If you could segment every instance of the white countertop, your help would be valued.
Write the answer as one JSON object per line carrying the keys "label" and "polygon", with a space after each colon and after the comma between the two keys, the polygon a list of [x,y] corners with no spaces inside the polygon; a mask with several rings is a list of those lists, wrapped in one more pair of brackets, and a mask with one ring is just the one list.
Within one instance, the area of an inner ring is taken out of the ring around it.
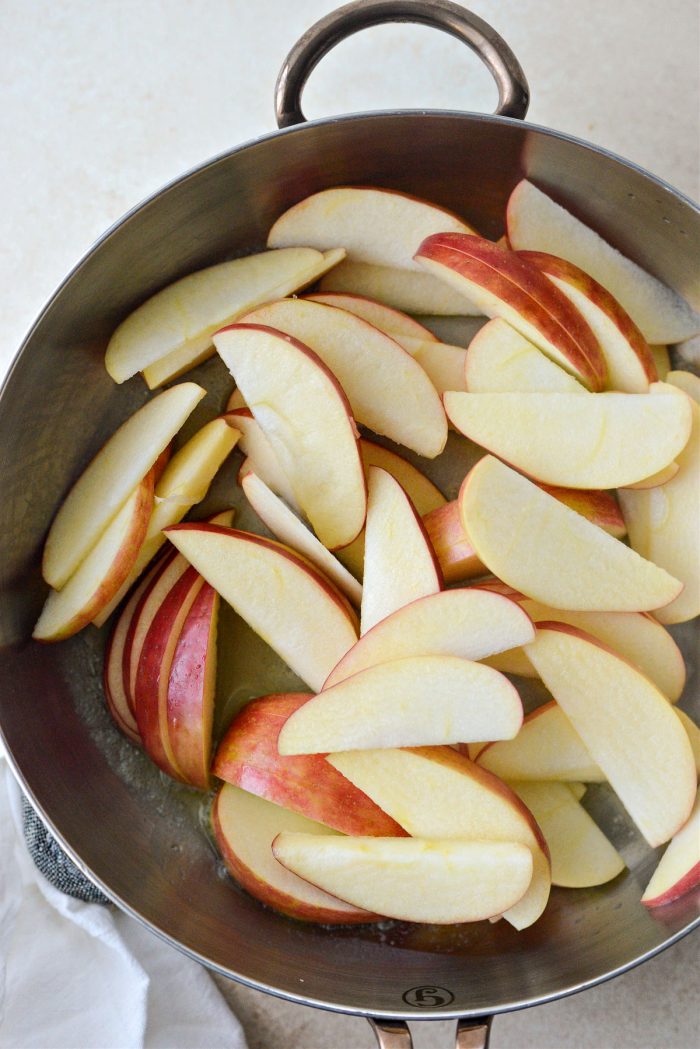
{"label": "white countertop", "polygon": [[[333,8],[330,0],[120,0],[6,0],[0,7],[0,118],[4,162],[0,171],[2,211],[0,375],[9,364],[23,335],[51,292],[91,242],[126,210],[179,173],[236,144],[273,129],[272,91],[279,65],[292,43],[312,22]],[[697,200],[700,144],[697,102],[700,76],[697,2],[686,0],[474,0],[472,8],[502,33],[521,61],[533,91],[529,119],[588,139],[639,163]],[[493,1048],[688,1049],[698,1046],[697,937],[691,937],[637,970],[581,996],[495,1020]],[[497,95],[487,73],[458,42],[421,27],[393,26],[370,31],[340,46],[314,73],[304,98],[310,116],[398,106],[492,109]],[[226,992],[245,1025],[251,1049],[369,1049],[375,1043],[366,1023],[278,1001],[231,984]],[[448,1024],[432,1023],[417,1028],[417,1049],[453,1044]]]}

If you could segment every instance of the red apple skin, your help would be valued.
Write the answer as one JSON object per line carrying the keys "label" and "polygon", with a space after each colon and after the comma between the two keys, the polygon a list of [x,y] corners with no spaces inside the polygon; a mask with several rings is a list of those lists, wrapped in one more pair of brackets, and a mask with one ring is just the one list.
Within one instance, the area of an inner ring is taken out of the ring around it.
{"label": "red apple skin", "polygon": [[323,755],[280,756],[277,745],[279,733],[287,718],[311,698],[313,694],[277,694],[259,698],[248,704],[234,720],[222,740],[216,753],[212,772],[218,777],[241,788],[343,833],[358,836],[407,836],[401,827],[326,761]]}
{"label": "red apple skin", "polygon": [[155,764],[172,777],[184,781],[185,777],[174,761],[167,737],[167,692],[173,653],[184,619],[205,582],[194,568],[187,567],[164,597],[147,631],[139,657],[134,694],[136,719],[144,748]]}
{"label": "red apple skin", "polygon": [[123,687],[122,660],[124,642],[134,605],[128,617],[120,617],[111,635],[106,649],[103,674],[103,683],[107,707],[118,728],[136,745],[141,746],[142,742],[134,716],[129,706],[126,693]]}
{"label": "red apple skin", "polygon": [[581,292],[607,315],[630,345],[641,364],[646,377],[650,383],[658,381],[658,374],[655,362],[649,346],[641,332],[632,319],[612,295],[602,285],[573,263],[547,253],[534,251],[517,251],[517,256],[534,266],[544,274],[563,280]]}
{"label": "red apple skin", "polygon": [[153,477],[155,486],[163,473],[171,457],[173,444],[171,442],[163,451],[156,460],[152,468]]}
{"label": "red apple skin", "polygon": [[509,305],[532,324],[553,344],[558,347],[594,391],[603,390],[607,376],[606,364],[599,344],[586,320],[560,290],[536,267],[515,253],[481,237],[456,233],[444,233],[430,236],[423,241],[414,258],[426,258],[448,268],[483,287]]}
{"label": "red apple skin", "polygon": [[671,903],[697,888],[700,887],[700,860],[695,865],[686,872],[681,879],[672,885],[660,895],[650,899],[642,899],[642,903],[647,907],[654,908]]}
{"label": "red apple skin", "polygon": [[462,526],[458,502],[455,500],[433,510],[422,518],[425,531],[434,551],[445,583],[459,582],[482,575],[488,570],[478,558]]}
{"label": "red apple skin", "polygon": [[621,539],[626,536],[627,530],[622,513],[614,493],[600,490],[582,490],[548,485],[537,481],[539,487],[616,538]]}
{"label": "red apple skin", "polygon": [[[170,744],[177,765],[187,783],[206,791],[211,787],[210,773],[212,742],[212,728],[215,696],[213,688],[215,677],[216,643],[216,626],[219,602],[218,593],[206,582],[196,596],[181,630],[169,672],[167,695],[167,719]],[[209,660],[214,660],[214,670],[208,666]]]}
{"label": "red apple skin", "polygon": [[252,896],[281,914],[296,920],[314,922],[328,925],[337,924],[345,925],[360,924],[381,920],[380,916],[357,909],[356,915],[346,910],[334,910],[311,905],[295,897],[276,888],[256,875],[236,854],[229,846],[223,832],[218,814],[218,793],[212,808],[212,827],[217,844],[228,871],[235,880]]}
{"label": "red apple skin", "polygon": [[159,559],[149,575],[139,586],[133,596],[139,595],[131,616],[127,631],[122,654],[122,669],[124,690],[132,713],[135,718],[135,706],[132,685],[132,658],[135,632],[138,619],[152,589],[164,571],[176,555],[176,551],[171,548]]}

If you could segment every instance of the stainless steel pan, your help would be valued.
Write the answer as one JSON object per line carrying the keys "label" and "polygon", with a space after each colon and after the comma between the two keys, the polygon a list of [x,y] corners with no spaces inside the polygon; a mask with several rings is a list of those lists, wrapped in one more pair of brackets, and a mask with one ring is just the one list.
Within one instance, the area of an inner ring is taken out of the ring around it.
{"label": "stainless steel pan", "polygon": [[[420,1017],[460,1019],[460,1046],[484,1045],[491,1014],[541,1003],[594,985],[652,956],[700,924],[700,893],[650,913],[638,901],[655,862],[603,787],[590,789],[590,806],[625,855],[630,871],[599,891],[555,891],[545,917],[523,934],[504,925],[442,928],[396,925],[330,930],[279,918],[225,880],[197,817],[199,801],[155,772],[119,735],[104,710],[100,678],[104,633],[89,630],[64,644],[40,647],[27,640],[44,594],[38,566],[44,534],[62,496],[104,438],[148,396],[140,378],[116,388],[102,367],[105,343],[116,323],[149,294],[185,273],[224,258],[261,248],[272,220],[289,205],[320,188],[347,183],[383,185],[412,192],[461,213],[487,236],[500,236],[508,192],[524,174],[599,229],[622,250],[700,307],[700,212],[690,201],[646,172],[592,145],[523,122],[529,96],[525,76],[505,42],[477,17],[446,0],[367,0],[341,9],[314,26],[293,50],[279,77],[276,101],[278,123],[285,129],[233,150],[175,181],[108,231],[63,283],[34,325],[6,381],[0,402],[3,497],[0,506],[0,725],[15,771],[51,828],[77,862],[118,904],[182,950],[229,977],[299,1002],[374,1017],[381,1045],[409,1046],[404,1020]],[[447,111],[379,112],[304,123],[299,96],[308,73],[332,45],[360,28],[388,21],[419,21],[458,36],[481,56],[497,79],[500,101],[496,116]],[[236,650],[262,655],[262,646],[239,630],[224,690],[234,699],[271,686],[281,667],[265,670],[266,681],[236,682]],[[228,385],[217,360],[194,373],[211,391],[192,424],[220,408]],[[692,669],[684,706],[698,715],[697,632],[689,625],[676,630]],[[235,489],[229,474],[212,494],[211,505],[224,506]]]}

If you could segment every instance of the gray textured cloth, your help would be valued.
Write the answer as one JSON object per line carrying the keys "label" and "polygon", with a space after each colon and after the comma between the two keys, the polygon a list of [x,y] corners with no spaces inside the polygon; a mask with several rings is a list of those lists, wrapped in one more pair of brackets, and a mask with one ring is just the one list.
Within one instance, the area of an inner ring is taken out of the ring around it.
{"label": "gray textured cloth", "polygon": [[56,888],[70,896],[86,902],[108,904],[109,900],[79,869],[60,847],[29,802],[23,794],[22,801],[23,833],[30,855],[41,874]]}

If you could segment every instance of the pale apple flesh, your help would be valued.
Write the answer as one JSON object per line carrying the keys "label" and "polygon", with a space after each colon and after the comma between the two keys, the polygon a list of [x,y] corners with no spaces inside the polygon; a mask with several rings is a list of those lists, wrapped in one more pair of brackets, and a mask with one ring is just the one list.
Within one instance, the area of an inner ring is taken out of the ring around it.
{"label": "pale apple flesh", "polygon": [[571,375],[552,360],[503,319],[493,318],[472,339],[466,352],[465,369],[466,391],[474,393],[513,392],[555,392],[586,393],[585,388]]}
{"label": "pale apple flesh", "polygon": [[283,468],[275,450],[248,407],[233,410],[225,416],[231,426],[240,431],[241,435],[239,446],[246,457],[251,469],[262,479],[275,494],[282,498],[289,507],[298,515],[302,513],[289,478]]}
{"label": "pale apple flesh", "polygon": [[452,924],[484,920],[513,906],[523,897],[532,879],[533,862],[530,850],[520,843],[438,840],[326,837],[284,831],[273,841],[273,854],[285,867],[311,883],[354,905],[395,919],[423,923]]}
{"label": "pale apple flesh", "polygon": [[535,641],[527,646],[527,653],[545,684],[561,707],[648,843],[657,846],[669,840],[688,819],[698,785],[694,757],[686,732],[663,694],[635,668],[598,641],[573,627],[559,623],[539,623]]}
{"label": "pale apple flesh", "polygon": [[438,341],[436,336],[426,327],[407,314],[367,297],[348,293],[317,292],[306,295],[306,298],[332,306],[339,307],[360,317],[394,337],[402,336],[425,341]]}
{"label": "pale apple flesh", "polygon": [[294,874],[276,860],[272,852],[272,843],[282,831],[309,834],[328,835],[334,833],[320,824],[226,783],[217,794],[212,809],[212,825],[216,841],[229,873],[251,895],[280,913],[298,920],[330,924],[354,924],[379,920],[379,916],[356,908],[322,891]]}
{"label": "pale apple flesh", "polygon": [[482,316],[482,311],[469,300],[465,294],[448,286],[430,273],[425,273],[345,259],[320,281],[321,293],[336,292],[354,294],[375,299],[392,308],[412,314],[443,316]]}
{"label": "pale apple flesh", "polygon": [[351,783],[319,755],[281,756],[278,749],[278,735],[290,716],[311,698],[309,694],[278,694],[259,698],[249,703],[235,718],[218,746],[212,769],[214,775],[244,790],[345,834],[358,835],[396,836],[405,833],[400,826],[365,794]]}
{"label": "pale apple flesh", "polygon": [[115,625],[107,645],[103,671],[103,684],[107,707],[117,726],[134,744],[141,746],[141,741],[137,724],[124,686],[123,663],[123,650],[132,616],[139,601],[142,590],[149,580],[145,580],[141,587],[137,589],[125,606]]}
{"label": "pale apple flesh", "polygon": [[688,737],[695,760],[696,770],[700,777],[700,728],[687,713],[676,706],[675,712],[684,728]]}
{"label": "pale apple flesh", "polygon": [[643,894],[642,901],[647,907],[656,907],[670,903],[700,886],[700,792],[695,800],[692,812],[684,826],[678,831],[668,846]]}

